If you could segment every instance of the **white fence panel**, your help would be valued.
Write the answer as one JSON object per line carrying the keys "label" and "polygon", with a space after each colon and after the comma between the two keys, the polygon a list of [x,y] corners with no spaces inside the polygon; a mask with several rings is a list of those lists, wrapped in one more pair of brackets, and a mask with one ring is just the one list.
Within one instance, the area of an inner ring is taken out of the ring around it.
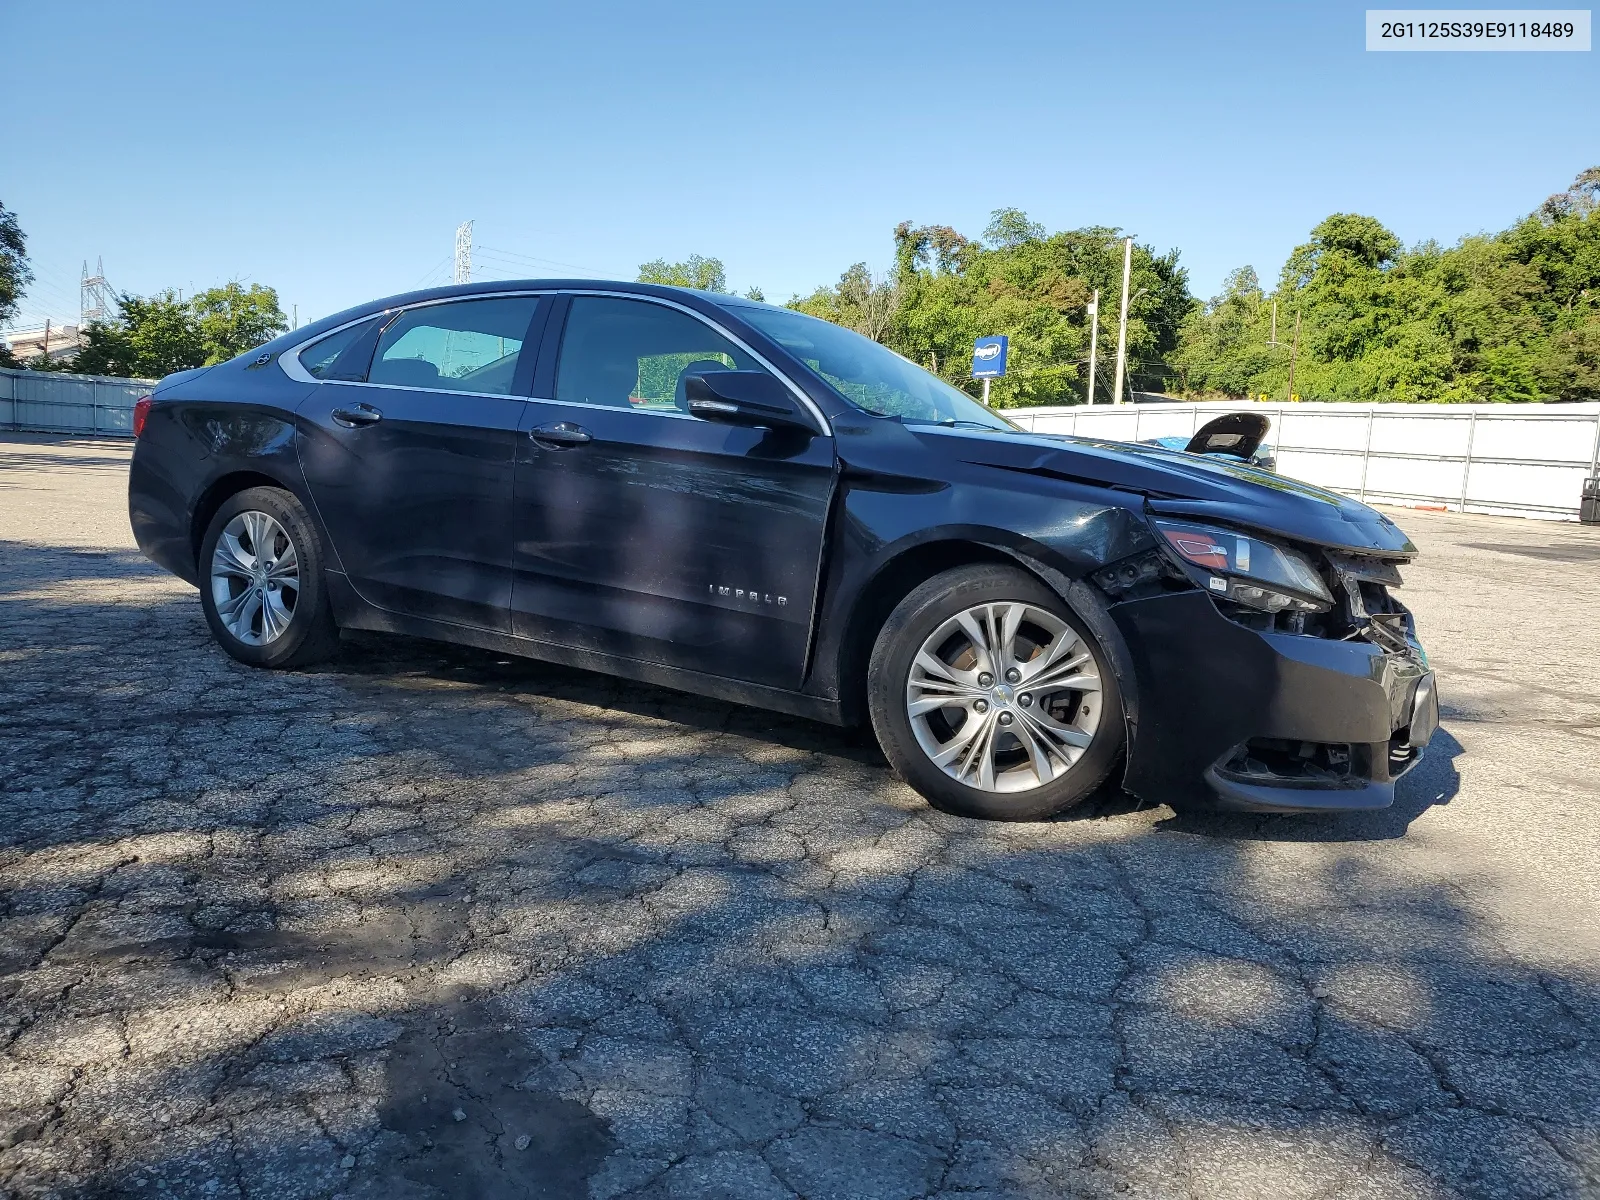
{"label": "white fence panel", "polygon": [[1359,453],[1355,454],[1280,448],[1277,453],[1278,471],[1285,476],[1343,492],[1357,493],[1361,490],[1364,462]]}
{"label": "white fence panel", "polygon": [[1162,409],[1164,410],[1139,413],[1138,432],[1140,439],[1147,439],[1165,437],[1190,437],[1198,427],[1194,419],[1194,414]]}
{"label": "white fence panel", "polygon": [[0,428],[113,436],[132,436],[132,408],[139,398],[150,393],[155,381],[8,369],[0,369]]}
{"label": "white fence panel", "polygon": [[1469,415],[1437,417],[1374,415],[1371,432],[1371,451],[1378,453],[1391,453],[1412,456],[1451,456],[1465,459],[1475,423]]}
{"label": "white fence panel", "polygon": [[1359,454],[1365,447],[1368,434],[1369,415],[1364,412],[1335,412],[1329,413],[1293,411],[1286,413],[1279,411],[1268,413],[1274,425],[1270,440],[1281,447],[1288,446],[1350,451]]}
{"label": "white fence panel", "polygon": [[1400,500],[1426,502],[1435,498],[1460,497],[1463,478],[1463,461],[1452,461],[1394,456],[1373,456],[1368,459],[1365,487],[1367,499],[1382,496]]}
{"label": "white fence panel", "polygon": [[1496,416],[1477,420],[1472,458],[1511,459],[1545,459],[1587,465],[1591,462],[1594,422],[1560,418],[1518,419]]}
{"label": "white fence panel", "polygon": [[1588,466],[1561,466],[1475,461],[1470,464],[1467,492],[1467,510],[1471,511],[1485,506],[1510,505],[1533,512],[1572,519],[1576,516],[1578,502],[1572,497],[1581,497],[1582,482],[1589,471]]}
{"label": "white fence panel", "polygon": [[1009,410],[1008,416],[1036,432],[1129,441],[1190,434],[1206,421],[1230,412],[1255,412],[1274,421],[1270,438],[1282,474],[1369,500],[1470,511],[1571,520],[1578,518],[1583,479],[1600,473],[1600,402],[1554,405],[1249,404],[1223,402]]}

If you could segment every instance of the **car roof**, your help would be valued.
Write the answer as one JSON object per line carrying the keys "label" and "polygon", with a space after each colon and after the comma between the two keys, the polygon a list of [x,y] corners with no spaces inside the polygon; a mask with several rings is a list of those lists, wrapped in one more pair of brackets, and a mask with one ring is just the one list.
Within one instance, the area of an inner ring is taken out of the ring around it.
{"label": "car roof", "polygon": [[374,311],[417,303],[423,301],[525,290],[591,290],[616,291],[674,299],[690,297],[721,307],[732,301],[753,305],[757,303],[729,294],[696,289],[631,281],[585,278],[540,278],[536,279],[506,279],[449,285],[397,294],[360,306],[359,311]]}
{"label": "car roof", "polygon": [[315,339],[339,327],[379,313],[410,305],[446,299],[496,294],[511,291],[578,290],[613,291],[687,302],[693,308],[755,306],[759,303],[731,295],[694,289],[627,281],[586,278],[533,278],[529,279],[506,279],[447,285],[395,294],[367,301],[304,324],[255,349],[277,351]]}

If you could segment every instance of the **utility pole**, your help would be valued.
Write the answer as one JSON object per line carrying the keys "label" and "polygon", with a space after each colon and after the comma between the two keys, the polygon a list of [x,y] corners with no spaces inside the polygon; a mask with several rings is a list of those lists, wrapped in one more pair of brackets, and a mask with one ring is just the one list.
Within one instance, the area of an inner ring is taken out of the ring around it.
{"label": "utility pole", "polygon": [[1300,333],[1300,313],[1297,308],[1288,382],[1288,399],[1291,403],[1294,398],[1293,387]]}
{"label": "utility pole", "polygon": [[298,330],[298,307],[297,304],[292,305],[293,319],[292,329]]}
{"label": "utility pole", "polygon": [[44,329],[42,356],[48,362],[51,326],[51,320],[47,318]]}
{"label": "utility pole", "polygon": [[1090,405],[1094,404],[1093,395],[1094,391],[1097,349],[1099,297],[1099,289],[1095,289],[1093,298],[1087,307],[1091,323],[1091,345],[1090,349],[1088,379],[1086,393],[1086,403]]}
{"label": "utility pole", "polygon": [[1120,404],[1124,403],[1123,389],[1126,370],[1126,340],[1129,300],[1129,290],[1131,271],[1131,251],[1134,239],[1129,237],[1124,239],[1124,261],[1122,285],[1122,296],[1113,403]]}
{"label": "utility pole", "polygon": [[1272,304],[1271,325],[1271,332],[1268,344],[1275,346],[1278,344],[1276,331],[1278,303],[1275,299]]}
{"label": "utility pole", "polygon": [[454,282],[459,284],[471,282],[472,261],[472,237],[473,221],[466,221],[457,228],[455,238],[454,271]]}

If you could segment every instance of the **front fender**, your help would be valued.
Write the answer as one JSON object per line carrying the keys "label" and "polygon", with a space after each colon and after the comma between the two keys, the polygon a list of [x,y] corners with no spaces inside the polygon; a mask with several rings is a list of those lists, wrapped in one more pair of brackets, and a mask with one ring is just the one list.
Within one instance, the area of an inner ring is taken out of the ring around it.
{"label": "front fender", "polygon": [[1020,564],[1048,584],[1093,633],[1110,660],[1110,666],[1117,680],[1126,730],[1127,762],[1124,773],[1125,784],[1132,774],[1131,766],[1143,744],[1140,734],[1139,715],[1139,685],[1132,654],[1121,630],[1113,619],[1108,606],[1100,592],[1082,579],[1070,578],[1048,563],[1018,552],[1007,551]]}
{"label": "front fender", "polygon": [[947,501],[948,492],[850,493],[849,487],[834,516],[811,670],[804,691],[845,704],[847,713],[872,639],[893,605],[915,586],[939,571],[974,561],[1013,561],[1046,581],[1106,644],[1124,694],[1125,717],[1135,701],[1135,686],[1123,643],[1095,594],[1080,580],[1089,572],[1150,545],[1149,529],[1131,508],[1086,497],[1076,501],[1060,496],[1041,506],[1032,528],[1019,518],[1014,529],[970,521],[932,523],[904,510],[917,502],[924,509]]}

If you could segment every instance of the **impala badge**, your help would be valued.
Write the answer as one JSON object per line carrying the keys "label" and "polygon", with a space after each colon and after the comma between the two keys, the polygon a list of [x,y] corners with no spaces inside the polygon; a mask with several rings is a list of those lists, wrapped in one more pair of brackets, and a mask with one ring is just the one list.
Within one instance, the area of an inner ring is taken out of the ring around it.
{"label": "impala badge", "polygon": [[728,598],[771,606],[784,607],[788,605],[788,597],[780,595],[776,596],[756,590],[712,584],[708,584],[708,594],[720,598]]}

